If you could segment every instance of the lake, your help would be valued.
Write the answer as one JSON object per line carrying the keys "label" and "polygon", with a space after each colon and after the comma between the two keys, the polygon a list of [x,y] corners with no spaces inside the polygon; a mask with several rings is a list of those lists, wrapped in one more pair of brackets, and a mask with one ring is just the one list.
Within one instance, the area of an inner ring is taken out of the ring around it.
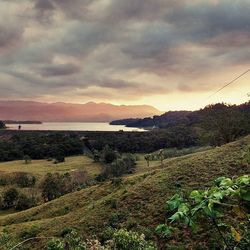
{"label": "lake", "polygon": [[[21,124],[21,130],[39,130],[44,131],[48,130],[61,131],[121,131],[119,130],[128,131],[137,131],[142,132],[147,130],[136,128],[129,128],[122,125],[111,125],[108,123],[102,123],[72,122],[45,122],[41,124]],[[6,124],[7,128],[11,130],[17,130],[18,128],[18,124]]]}

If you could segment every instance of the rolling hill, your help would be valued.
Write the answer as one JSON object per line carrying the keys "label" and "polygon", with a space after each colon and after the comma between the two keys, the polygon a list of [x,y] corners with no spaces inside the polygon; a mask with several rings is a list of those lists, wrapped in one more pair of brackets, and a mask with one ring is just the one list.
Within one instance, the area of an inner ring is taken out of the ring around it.
{"label": "rolling hill", "polygon": [[[175,158],[164,160],[164,165],[155,164],[148,168],[141,162],[139,164],[139,170],[135,174],[124,177],[121,185],[118,186],[109,181],[82,190],[74,193],[68,194],[57,199],[37,207],[24,211],[8,215],[4,215],[0,217],[0,230],[4,229],[19,236],[24,232],[33,232],[35,227],[37,236],[59,236],[65,228],[76,227],[85,237],[92,237],[93,235],[102,236],[108,226],[124,227],[144,233],[149,238],[155,238],[154,229],[160,223],[164,222],[164,205],[167,199],[168,199],[179,190],[186,192],[198,188],[205,188],[211,184],[214,179],[220,176],[236,177],[241,175],[250,173],[250,165],[243,163],[242,158],[245,151],[249,148],[250,142],[250,135],[237,141],[209,150]],[[194,234],[180,232],[162,249],[209,249],[209,232],[201,229],[198,233]],[[33,242],[35,249],[42,249],[44,241]]]}

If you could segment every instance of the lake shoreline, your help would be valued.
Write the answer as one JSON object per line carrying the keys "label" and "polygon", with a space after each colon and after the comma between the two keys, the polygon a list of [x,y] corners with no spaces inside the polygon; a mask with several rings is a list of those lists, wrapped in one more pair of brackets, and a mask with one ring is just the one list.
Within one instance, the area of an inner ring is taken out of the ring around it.
{"label": "lake shoreline", "polygon": [[19,124],[6,124],[7,128],[4,130],[13,131],[33,131],[31,132],[40,131],[75,131],[75,132],[79,131],[87,132],[87,131],[91,132],[95,131],[106,132],[143,132],[148,131],[148,130],[140,128],[135,128],[127,127],[123,125],[111,125],[107,122],[103,123],[104,122],[83,122],[85,123],[77,122],[44,122],[40,124],[20,124],[20,130],[19,128]]}

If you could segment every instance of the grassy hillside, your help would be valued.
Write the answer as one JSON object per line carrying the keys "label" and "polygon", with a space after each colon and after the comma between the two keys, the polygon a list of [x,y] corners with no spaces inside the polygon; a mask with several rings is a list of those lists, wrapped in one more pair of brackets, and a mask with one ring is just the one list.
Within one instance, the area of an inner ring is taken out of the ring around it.
{"label": "grassy hillside", "polygon": [[[157,224],[164,222],[164,207],[165,201],[178,191],[183,190],[187,192],[195,188],[204,188],[210,185],[215,178],[221,176],[237,176],[250,173],[250,166],[246,164],[242,163],[243,154],[250,145],[250,135],[238,141],[210,150],[180,157],[164,160],[164,167],[156,164],[150,169],[146,168],[144,163],[141,158],[139,171],[130,176],[124,177],[121,185],[116,185],[109,182],[87,188],[77,192],[66,195],[55,200],[34,208],[21,212],[9,215],[4,215],[0,216],[0,230],[4,229],[20,237],[25,232],[31,233],[35,230],[36,235],[43,236],[49,236],[60,235],[63,229],[69,227],[76,227],[85,237],[101,236],[108,226],[124,227],[142,232],[149,238],[154,237],[154,230]],[[196,248],[205,249],[203,242],[208,239],[207,232],[203,231],[196,235],[181,232],[169,244],[176,249]],[[34,243],[37,249],[43,245],[42,241]]]}

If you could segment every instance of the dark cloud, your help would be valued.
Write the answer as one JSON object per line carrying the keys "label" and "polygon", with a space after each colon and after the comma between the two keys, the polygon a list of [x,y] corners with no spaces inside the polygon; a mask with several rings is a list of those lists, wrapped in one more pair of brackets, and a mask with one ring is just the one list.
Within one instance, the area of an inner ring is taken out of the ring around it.
{"label": "dark cloud", "polygon": [[18,26],[16,27],[6,24],[8,23],[2,24],[0,22],[0,49],[3,48],[7,48],[11,47],[19,42],[22,38],[23,30],[19,27]]}
{"label": "dark cloud", "polygon": [[79,66],[74,64],[69,63],[67,64],[50,65],[41,67],[39,69],[41,76],[45,77],[58,76],[73,75],[71,74],[79,73],[81,70]]}
{"label": "dark cloud", "polygon": [[[17,1],[6,1],[0,2],[0,16],[11,16],[11,21],[0,17],[0,53],[5,55],[0,58],[0,88],[5,82],[5,86],[0,90],[9,94],[9,82],[17,94],[20,93],[20,98],[33,92],[38,96],[42,97],[48,94],[67,93],[78,95],[92,96],[100,99],[104,97],[117,98],[130,99],[139,92],[141,97],[145,96],[169,93],[173,91],[185,92],[206,91],[216,85],[211,82],[207,83],[206,78],[216,71],[225,72],[235,66],[248,66],[250,62],[250,6],[248,0],[240,0],[234,1],[229,4],[227,0],[190,1],[186,0],[87,0],[23,0],[22,5]],[[20,90],[22,85],[26,86],[25,91]]]}
{"label": "dark cloud", "polygon": [[53,2],[54,1],[46,0],[36,0],[34,6],[34,8],[42,12],[47,11],[53,11],[55,8]]}
{"label": "dark cloud", "polygon": [[88,5],[93,1],[91,0],[35,0],[34,4],[34,8],[37,12],[39,17],[43,16],[50,17],[56,14],[59,12],[63,13],[67,18],[72,19],[81,19],[85,18],[88,12]]}

